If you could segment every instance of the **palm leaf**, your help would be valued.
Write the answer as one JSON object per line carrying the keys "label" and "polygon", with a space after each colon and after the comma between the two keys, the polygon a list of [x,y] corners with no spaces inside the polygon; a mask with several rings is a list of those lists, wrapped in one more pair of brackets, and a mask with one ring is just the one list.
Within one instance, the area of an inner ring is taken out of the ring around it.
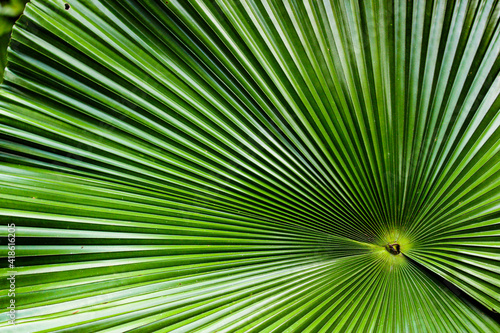
{"label": "palm leaf", "polygon": [[[500,5],[497,1],[336,1],[222,0],[210,1],[88,0],[82,1],[32,0],[15,26],[0,101],[1,214],[4,224],[16,224],[16,326],[9,325],[6,316],[0,325],[5,332],[104,331],[220,332],[253,331],[335,332],[499,332],[500,290],[499,237]],[[8,303],[7,286],[0,297]]]}

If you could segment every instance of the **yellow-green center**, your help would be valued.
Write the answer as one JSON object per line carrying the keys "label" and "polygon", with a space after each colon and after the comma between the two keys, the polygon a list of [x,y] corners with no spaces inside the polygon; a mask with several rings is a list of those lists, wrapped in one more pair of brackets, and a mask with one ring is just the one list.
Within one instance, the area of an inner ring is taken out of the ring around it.
{"label": "yellow-green center", "polygon": [[401,248],[399,244],[395,242],[393,243],[388,243],[386,246],[387,251],[392,254],[395,255],[396,255],[400,254],[401,250]]}

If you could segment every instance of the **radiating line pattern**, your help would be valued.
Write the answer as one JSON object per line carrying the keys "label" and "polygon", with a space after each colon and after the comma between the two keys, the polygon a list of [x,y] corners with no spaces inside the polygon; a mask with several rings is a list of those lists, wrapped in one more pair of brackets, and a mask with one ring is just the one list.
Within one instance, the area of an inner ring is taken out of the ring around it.
{"label": "radiating line pattern", "polygon": [[[14,29],[8,65],[0,95],[0,210],[2,225],[16,224],[16,327],[8,325],[6,316],[0,322],[1,332],[153,332],[500,332],[494,312],[500,312],[500,5],[499,1],[315,0],[121,0],[32,0]],[[390,254],[385,244],[398,242],[402,254]],[[7,292],[2,287],[1,304],[8,302]]]}

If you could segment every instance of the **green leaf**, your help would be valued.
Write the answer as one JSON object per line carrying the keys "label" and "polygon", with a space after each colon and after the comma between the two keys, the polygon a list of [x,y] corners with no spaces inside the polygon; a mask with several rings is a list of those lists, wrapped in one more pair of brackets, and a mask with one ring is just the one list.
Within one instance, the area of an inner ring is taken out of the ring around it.
{"label": "green leaf", "polygon": [[395,1],[268,0],[162,1],[142,0],[102,1],[32,0],[13,30],[8,63],[0,95],[0,207],[2,244],[7,244],[8,224],[15,223],[15,267],[8,268],[9,249],[2,245],[2,304],[10,304],[9,285],[5,277],[15,271],[15,327],[6,314],[0,321],[1,332],[122,332],[127,331],[150,332],[500,332],[500,167],[500,3],[496,1]]}

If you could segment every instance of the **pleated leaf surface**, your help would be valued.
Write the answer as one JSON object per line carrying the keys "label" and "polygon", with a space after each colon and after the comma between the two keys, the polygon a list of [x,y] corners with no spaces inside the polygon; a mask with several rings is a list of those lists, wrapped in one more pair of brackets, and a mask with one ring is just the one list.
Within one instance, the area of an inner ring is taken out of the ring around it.
{"label": "pleated leaf surface", "polygon": [[[499,332],[500,292],[500,1],[314,0],[118,0],[32,0],[14,29],[0,99],[0,215],[3,244],[7,238],[7,223],[16,225],[16,326],[9,325],[5,314],[0,321],[1,332]],[[1,304],[9,303],[7,279],[2,279]],[[6,246],[2,247],[2,277],[8,275]],[[400,254],[389,250],[396,243]]]}

